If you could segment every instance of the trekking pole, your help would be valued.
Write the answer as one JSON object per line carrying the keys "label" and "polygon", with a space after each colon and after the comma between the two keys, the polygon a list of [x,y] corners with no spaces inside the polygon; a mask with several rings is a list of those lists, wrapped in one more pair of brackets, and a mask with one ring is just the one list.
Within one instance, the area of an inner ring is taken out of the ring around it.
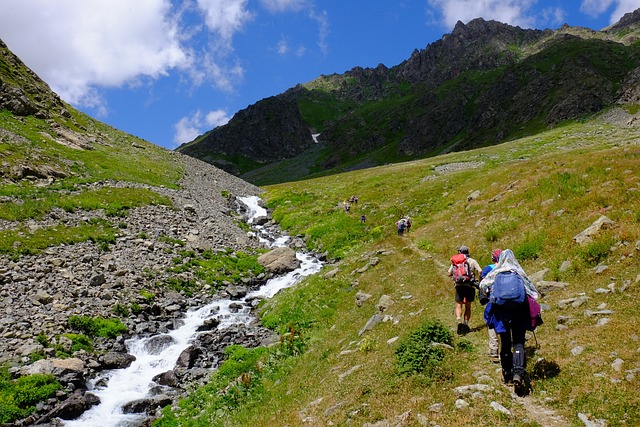
{"label": "trekking pole", "polygon": [[539,346],[535,332],[536,331],[532,331],[536,344],[536,348],[540,348],[540,346]]}

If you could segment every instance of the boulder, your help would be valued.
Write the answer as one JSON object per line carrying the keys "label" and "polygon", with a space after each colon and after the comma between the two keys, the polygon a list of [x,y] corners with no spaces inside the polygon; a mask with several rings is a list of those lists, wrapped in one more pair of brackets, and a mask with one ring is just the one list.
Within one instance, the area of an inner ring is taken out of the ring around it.
{"label": "boulder", "polygon": [[301,262],[296,257],[295,251],[287,247],[278,247],[262,255],[258,258],[258,262],[270,273],[279,274],[294,270],[300,266]]}
{"label": "boulder", "polygon": [[130,366],[132,362],[136,360],[135,356],[127,353],[113,352],[108,352],[100,358],[100,362],[105,369],[119,369],[126,368]]}

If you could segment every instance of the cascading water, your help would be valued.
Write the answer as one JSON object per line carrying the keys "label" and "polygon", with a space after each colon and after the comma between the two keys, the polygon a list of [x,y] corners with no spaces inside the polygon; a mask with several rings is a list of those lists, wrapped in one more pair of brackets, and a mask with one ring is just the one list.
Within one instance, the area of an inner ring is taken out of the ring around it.
{"label": "cascading water", "polygon": [[[259,289],[250,293],[241,301],[234,301],[227,299],[220,299],[197,310],[187,312],[183,319],[183,325],[167,334],[163,337],[161,346],[157,346],[158,336],[131,339],[126,342],[128,351],[137,358],[127,369],[108,371],[90,383],[91,392],[100,398],[100,404],[87,411],[78,419],[64,422],[64,427],[126,426],[138,424],[146,416],[138,414],[123,414],[122,409],[123,405],[136,400],[149,397],[149,389],[155,385],[152,379],[157,375],[173,369],[180,354],[198,334],[197,329],[208,319],[215,317],[220,321],[217,329],[223,329],[232,325],[242,323],[247,324],[253,320],[248,304],[242,304],[244,308],[239,311],[229,309],[232,302],[241,303],[257,298],[272,298],[279,290],[292,286],[304,277],[318,272],[322,265],[318,259],[310,255],[297,252],[296,256],[301,262],[300,267],[284,275],[270,279]],[[262,226],[254,225],[254,220],[267,214],[266,210],[259,205],[259,198],[255,196],[238,198],[247,206],[249,219],[259,240],[270,246],[284,246],[289,237],[275,235]],[[108,386],[104,387],[95,386],[106,382]]]}

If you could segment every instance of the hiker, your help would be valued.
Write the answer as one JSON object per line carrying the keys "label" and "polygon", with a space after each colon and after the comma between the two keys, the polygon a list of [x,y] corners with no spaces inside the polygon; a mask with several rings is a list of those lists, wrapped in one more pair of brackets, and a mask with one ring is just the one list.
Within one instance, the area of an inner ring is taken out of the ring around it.
{"label": "hiker", "polygon": [[[488,345],[488,355],[491,361],[495,362],[499,362],[499,348],[498,337],[494,329],[487,325],[487,329],[489,338]],[[484,267],[480,275],[481,280],[485,278],[487,274],[495,268],[502,250],[498,248],[493,250],[491,253],[492,263]],[[486,305],[489,300],[489,296],[481,291],[483,290],[479,290],[479,300],[481,305]],[[485,307],[486,312],[487,307]]]}
{"label": "hiker", "polygon": [[361,217],[361,223],[365,223],[366,221],[366,215],[363,213]]}
{"label": "hiker", "polygon": [[349,202],[345,202],[344,205],[345,212],[350,213],[350,208],[351,206]]}
{"label": "hiker", "polygon": [[398,236],[402,236],[404,233],[406,225],[404,218],[401,218],[396,224],[397,228]]}
{"label": "hiker", "polygon": [[406,232],[409,233],[411,228],[412,222],[410,217],[406,217]]}
{"label": "hiker", "polygon": [[[463,245],[458,249],[458,253],[451,258],[452,263],[448,271],[448,275],[453,278],[455,289],[455,312],[457,323],[457,335],[463,335],[471,331],[468,323],[471,316],[471,304],[475,298],[475,286],[477,286],[477,277],[480,277],[481,269],[477,261],[469,256],[469,247]],[[464,307],[464,316],[463,313],[463,305]]]}
{"label": "hiker", "polygon": [[494,328],[500,338],[500,360],[504,384],[513,384],[516,394],[522,395],[525,389],[524,383],[526,371],[526,359],[524,346],[526,329],[531,329],[531,315],[528,301],[530,296],[534,301],[538,299],[537,290],[520,265],[510,249],[506,249],[500,254],[498,263],[493,270],[488,273],[480,283],[480,290],[489,295],[490,299],[485,310],[485,319],[488,326]]}

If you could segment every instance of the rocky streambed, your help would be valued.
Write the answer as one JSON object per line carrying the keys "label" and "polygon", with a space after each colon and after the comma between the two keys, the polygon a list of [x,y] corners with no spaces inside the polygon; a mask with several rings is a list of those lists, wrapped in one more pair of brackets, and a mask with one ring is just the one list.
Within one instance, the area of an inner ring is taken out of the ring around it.
{"label": "rocky streambed", "polygon": [[[38,405],[37,412],[13,425],[61,425],[61,420],[75,419],[101,400],[88,390],[88,381],[97,378],[104,370],[123,369],[134,363],[135,357],[127,350],[126,340],[134,336],[150,337],[144,344],[150,353],[159,353],[172,342],[169,333],[183,326],[185,312],[208,306],[208,319],[198,326],[198,337],[179,353],[174,367],[153,377],[157,386],[147,397],[130,402],[123,408],[124,412],[149,415],[179,397],[187,384],[203,382],[220,360],[224,348],[232,343],[250,346],[265,344],[277,338],[270,331],[250,322],[229,325],[223,329],[218,328],[217,301],[229,300],[224,310],[230,312],[245,310],[253,306],[259,298],[246,298],[271,276],[297,267],[294,250],[284,248],[276,249],[263,264],[271,266],[261,275],[242,278],[242,283],[231,284],[221,291],[213,292],[210,286],[203,284],[191,295],[169,290],[163,283],[176,274],[168,271],[182,250],[223,251],[265,247],[265,243],[252,233],[240,228],[237,223],[248,219],[242,212],[246,208],[235,196],[259,195],[260,189],[198,160],[175,154],[187,171],[179,189],[152,188],[173,200],[173,206],[149,206],[133,209],[124,217],[115,242],[107,250],[92,242],[52,247],[35,256],[23,256],[18,259],[3,257],[0,266],[0,362],[12,365],[11,371],[14,376],[35,373],[51,373],[64,385],[56,397]],[[71,332],[68,321],[71,316],[115,317],[114,306],[128,307],[133,303],[138,307],[137,313],[119,316],[129,331],[115,339],[95,338],[93,351],[71,351],[71,341],[60,335]],[[54,224],[79,224],[104,215],[101,210],[69,212],[56,210],[40,221],[30,221],[25,225],[32,230]],[[55,347],[68,350],[72,357],[57,359]],[[92,186],[128,186],[132,183],[100,182]],[[179,279],[194,280],[190,272],[177,273]],[[263,227],[277,227],[265,217],[259,220]],[[0,229],[17,228],[18,224],[3,222]]]}

